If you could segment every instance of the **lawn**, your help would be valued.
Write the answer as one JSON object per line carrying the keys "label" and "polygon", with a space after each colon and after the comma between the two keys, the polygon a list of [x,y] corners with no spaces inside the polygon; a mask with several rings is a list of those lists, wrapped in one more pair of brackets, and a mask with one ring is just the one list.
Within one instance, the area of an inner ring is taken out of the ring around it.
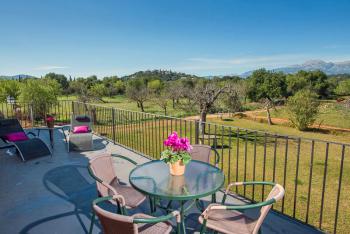
{"label": "lawn", "polygon": [[[122,109],[134,111],[141,111],[139,107],[138,108],[136,102],[129,99],[126,96],[122,95],[117,95],[119,96],[109,97],[104,97],[103,100],[105,102],[94,102],[95,104]],[[144,105],[145,111],[145,112],[150,113],[162,115],[164,115],[164,110],[159,106],[153,102],[151,101],[146,101]],[[182,110],[172,108],[172,104],[169,100],[169,104],[167,112],[167,116],[182,117],[192,115],[194,114],[192,113],[188,113]],[[61,100],[76,100],[78,99],[74,96],[62,96],[58,99]]]}

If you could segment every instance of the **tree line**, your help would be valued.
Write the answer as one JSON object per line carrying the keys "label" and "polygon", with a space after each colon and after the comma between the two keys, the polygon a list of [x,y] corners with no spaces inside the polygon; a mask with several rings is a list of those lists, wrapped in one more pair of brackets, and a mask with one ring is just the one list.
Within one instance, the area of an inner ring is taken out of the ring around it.
{"label": "tree line", "polygon": [[[57,100],[58,95],[76,95],[79,100],[84,102],[97,101],[104,102],[104,97],[111,97],[117,95],[125,95],[131,100],[136,102],[141,111],[145,111],[144,105],[146,101],[152,102],[163,110],[166,116],[170,107],[183,110],[189,113],[199,113],[201,123],[205,123],[207,114],[213,112],[233,112],[242,111],[244,102],[259,102],[264,104],[266,111],[268,123],[272,125],[270,109],[279,104],[287,104],[290,112],[290,119],[297,128],[304,129],[313,122],[317,113],[318,100],[328,98],[350,95],[350,75],[328,76],[320,71],[300,71],[294,74],[285,74],[281,72],[269,71],[265,69],[260,69],[253,72],[249,77],[244,79],[237,76],[216,77],[209,79],[182,73],[160,70],[136,72],[132,75],[123,77],[112,76],[99,79],[95,76],[75,78],[67,77],[61,74],[49,73],[40,79],[27,78],[20,81],[8,80],[0,80],[0,101],[5,101],[9,96],[22,101],[38,102],[42,101],[53,103]],[[305,112],[309,111],[306,123],[300,124],[300,108],[293,109],[302,99],[311,101],[299,104],[309,104],[305,107]]]}

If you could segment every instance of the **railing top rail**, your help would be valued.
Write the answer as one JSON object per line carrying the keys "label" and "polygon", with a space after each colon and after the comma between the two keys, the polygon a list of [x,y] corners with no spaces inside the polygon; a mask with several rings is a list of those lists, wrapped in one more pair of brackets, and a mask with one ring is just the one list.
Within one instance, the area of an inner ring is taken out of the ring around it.
{"label": "railing top rail", "polygon": [[[212,125],[214,126],[228,128],[238,130],[242,130],[251,132],[256,133],[267,134],[271,136],[283,138],[293,139],[296,140],[300,139],[306,141],[310,141],[327,143],[349,147],[350,147],[350,143],[332,141],[328,141],[320,139],[317,139],[302,137],[291,135],[280,134],[276,133],[268,132],[260,130],[256,130],[247,128],[241,128],[236,126],[232,126],[215,123],[209,122],[201,122],[204,124]],[[144,112],[129,110],[121,108],[111,107],[106,106],[97,104],[86,103],[78,101],[72,101],[80,104],[94,106],[104,108],[113,109],[119,111],[125,111],[133,113],[150,115],[154,117],[162,118],[175,119],[183,121],[192,122],[199,122],[199,120],[195,120],[187,119],[171,116],[169,116]]]}

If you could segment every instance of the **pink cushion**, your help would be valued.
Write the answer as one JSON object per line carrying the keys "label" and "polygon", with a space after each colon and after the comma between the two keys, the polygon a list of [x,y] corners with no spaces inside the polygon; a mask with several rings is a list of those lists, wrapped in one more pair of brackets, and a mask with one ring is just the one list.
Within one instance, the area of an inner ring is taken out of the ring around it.
{"label": "pink cushion", "polygon": [[85,133],[89,132],[89,127],[85,125],[81,125],[83,126],[77,126],[73,128],[73,133]]}
{"label": "pink cushion", "polygon": [[13,142],[20,141],[28,140],[29,139],[24,132],[14,132],[16,133],[11,133],[6,135],[6,139],[9,141]]}

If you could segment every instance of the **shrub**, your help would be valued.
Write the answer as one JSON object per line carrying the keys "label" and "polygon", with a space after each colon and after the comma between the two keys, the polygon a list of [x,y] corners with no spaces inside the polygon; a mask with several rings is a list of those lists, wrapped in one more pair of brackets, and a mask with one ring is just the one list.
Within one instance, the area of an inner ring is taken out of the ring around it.
{"label": "shrub", "polygon": [[289,116],[289,120],[292,122],[293,126],[300,130],[305,130],[314,123],[318,114],[318,109],[319,103],[316,98],[316,94],[308,90],[302,90],[297,92],[294,96],[290,97],[287,102],[287,109]]}

